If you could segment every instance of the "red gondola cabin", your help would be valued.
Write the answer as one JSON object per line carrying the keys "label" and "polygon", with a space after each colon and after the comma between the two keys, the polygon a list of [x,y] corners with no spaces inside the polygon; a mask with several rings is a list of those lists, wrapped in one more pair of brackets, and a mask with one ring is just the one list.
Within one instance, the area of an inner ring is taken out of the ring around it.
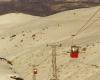
{"label": "red gondola cabin", "polygon": [[70,57],[73,58],[78,58],[79,54],[79,47],[77,46],[71,46],[71,50]]}
{"label": "red gondola cabin", "polygon": [[33,73],[36,74],[37,74],[37,69],[33,69]]}

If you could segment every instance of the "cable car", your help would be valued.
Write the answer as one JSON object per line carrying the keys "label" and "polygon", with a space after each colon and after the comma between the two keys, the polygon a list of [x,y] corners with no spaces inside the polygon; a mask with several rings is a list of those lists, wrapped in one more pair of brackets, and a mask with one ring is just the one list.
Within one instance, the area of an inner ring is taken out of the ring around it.
{"label": "cable car", "polygon": [[33,70],[34,75],[35,74],[37,74],[37,69],[35,67]]}
{"label": "cable car", "polygon": [[78,58],[79,56],[79,47],[74,45],[75,46],[71,46],[71,50],[70,55],[71,58]]}

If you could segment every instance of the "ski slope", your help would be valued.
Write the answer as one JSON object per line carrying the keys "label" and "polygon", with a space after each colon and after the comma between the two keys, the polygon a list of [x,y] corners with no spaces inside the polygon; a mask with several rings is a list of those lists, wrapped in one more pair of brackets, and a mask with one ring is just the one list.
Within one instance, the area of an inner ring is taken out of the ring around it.
{"label": "ski slope", "polygon": [[[38,72],[37,76],[37,80],[49,80],[52,76],[52,65],[51,61],[52,57],[51,54],[52,48],[45,45],[49,44],[62,44],[62,46],[57,48],[57,64],[58,76],[59,80],[98,80],[100,79],[99,75],[100,69],[100,61],[99,63],[100,57],[100,50],[99,52],[100,44],[100,26],[100,15],[99,17],[100,11],[97,14],[91,21],[88,25],[90,25],[90,27],[85,30],[80,32],[74,39],[74,44],[80,46],[80,54],[78,59],[71,59],[69,53],[67,53],[70,49],[71,43],[72,45],[71,35],[75,34],[86,22],[94,13],[100,6],[97,7],[87,8],[66,11],[59,13],[46,17],[40,17],[32,16],[20,13],[21,14],[14,14],[16,13],[9,14],[2,16],[0,16],[0,26],[1,24],[0,28],[0,57],[6,58],[8,60],[12,61],[13,65],[12,67],[16,72],[19,75],[26,80],[32,80],[33,76],[32,72],[33,68],[32,65],[37,65]],[[95,23],[91,25],[92,21],[93,22]],[[9,79],[7,78],[8,79],[3,79],[5,80]]]}
{"label": "ski slope", "polygon": [[20,77],[19,76],[13,69],[12,71],[12,67],[4,61],[0,61],[0,79],[3,80],[14,80],[9,77],[14,76]]}

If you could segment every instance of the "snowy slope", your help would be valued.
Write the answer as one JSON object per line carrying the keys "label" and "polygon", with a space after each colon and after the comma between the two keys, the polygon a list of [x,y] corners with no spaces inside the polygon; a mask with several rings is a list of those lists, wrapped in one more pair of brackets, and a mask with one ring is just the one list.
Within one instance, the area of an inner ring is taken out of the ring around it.
{"label": "snowy slope", "polygon": [[19,28],[23,26],[31,23],[36,21],[37,20],[41,18],[39,17],[28,15],[21,13],[12,13],[8,14],[0,16],[0,35],[3,34],[7,35],[4,33],[9,32],[14,29]]}
{"label": "snowy slope", "polygon": [[[2,32],[1,36],[0,43],[2,46],[0,46],[0,56],[12,61],[13,62],[13,66],[17,73],[21,75],[21,77],[25,79],[26,80],[32,80],[32,65],[37,65],[38,72],[37,76],[37,80],[48,80],[50,79],[52,74],[51,61],[51,48],[45,45],[57,42],[56,43],[56,44],[61,42],[62,46],[57,48],[57,60],[58,72],[58,76],[59,80],[93,80],[90,78],[94,77],[92,78],[98,77],[97,80],[99,80],[100,79],[99,75],[100,69],[100,64],[99,60],[100,60],[99,56],[100,40],[100,32],[100,19],[99,21],[100,15],[99,17],[100,12],[95,16],[89,24],[96,20],[96,22],[80,34],[75,37],[74,40],[75,42],[73,43],[79,46],[80,46],[80,57],[77,59],[71,59],[68,52],[70,47],[72,43],[70,37],[71,39],[71,35],[76,33],[81,27],[94,13],[100,6],[91,8],[83,9],[79,9],[68,11],[63,12],[50,16],[43,18],[38,18],[29,23],[26,23],[26,18],[24,18],[22,22],[15,20],[17,21],[13,21],[16,22],[14,26],[12,27],[9,26],[10,28],[5,27],[5,29],[0,29],[1,33]],[[24,24],[20,26],[22,27],[15,26],[20,24],[16,24],[18,23],[22,23]],[[9,24],[10,22],[6,23]]]}
{"label": "snowy slope", "polygon": [[0,79],[3,80],[14,80],[9,77],[14,76],[18,76],[20,75],[16,74],[14,70],[12,70],[12,67],[4,61],[0,61]]}

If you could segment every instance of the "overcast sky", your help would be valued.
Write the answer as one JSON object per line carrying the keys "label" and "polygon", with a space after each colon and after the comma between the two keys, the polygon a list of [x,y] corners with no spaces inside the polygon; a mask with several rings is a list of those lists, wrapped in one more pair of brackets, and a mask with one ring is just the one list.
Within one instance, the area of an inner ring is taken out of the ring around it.
{"label": "overcast sky", "polygon": [[10,0],[0,0],[1,1],[12,1]]}

